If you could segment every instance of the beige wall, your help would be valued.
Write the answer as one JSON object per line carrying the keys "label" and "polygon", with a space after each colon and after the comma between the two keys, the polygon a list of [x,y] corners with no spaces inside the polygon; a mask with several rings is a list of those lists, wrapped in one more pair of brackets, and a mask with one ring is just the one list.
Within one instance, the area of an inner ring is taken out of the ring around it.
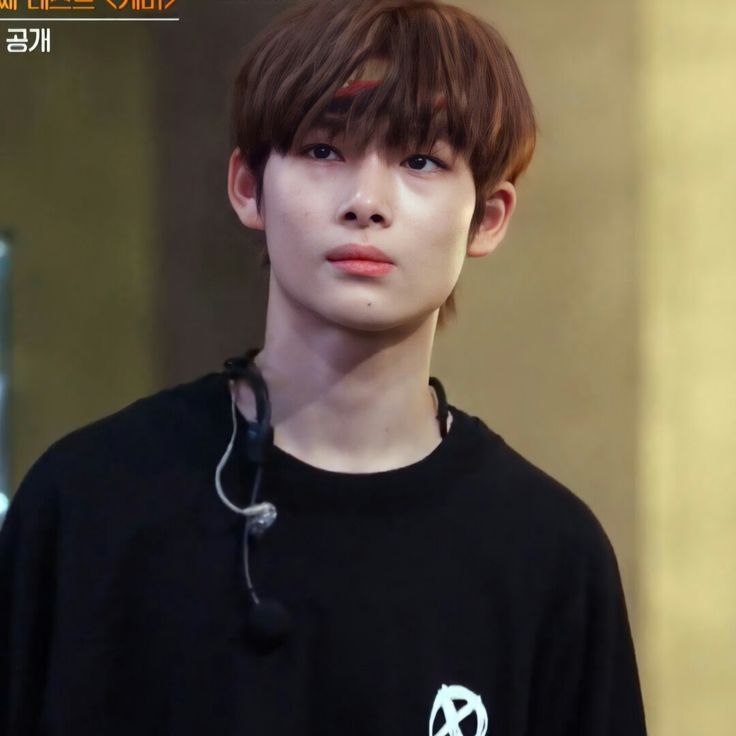
{"label": "beige wall", "polygon": [[642,5],[642,199],[641,258],[642,328],[641,335],[640,470],[641,524],[644,531],[640,564],[644,658],[653,733],[671,736],[731,736],[736,729],[736,344],[736,40],[736,4],[728,0],[682,1],[650,0]]}

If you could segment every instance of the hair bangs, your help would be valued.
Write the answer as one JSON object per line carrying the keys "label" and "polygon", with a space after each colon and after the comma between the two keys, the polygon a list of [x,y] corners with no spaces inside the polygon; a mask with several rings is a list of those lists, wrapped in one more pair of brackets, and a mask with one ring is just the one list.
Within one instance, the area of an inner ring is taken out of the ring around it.
{"label": "hair bangs", "polygon": [[[474,148],[485,147],[487,141],[481,137],[482,124],[478,121],[469,124],[469,118],[482,117],[483,111],[471,103],[480,93],[478,76],[471,65],[463,64],[461,43],[444,17],[438,12],[408,13],[403,8],[394,10],[395,18],[386,15],[378,17],[369,42],[341,57],[339,48],[334,48],[326,63],[334,68],[348,71],[319,92],[318,102],[310,104],[310,100],[298,94],[290,98],[290,109],[281,116],[282,120],[301,117],[290,140],[289,131],[284,130],[282,154],[292,146],[301,146],[309,132],[316,128],[324,129],[332,136],[345,135],[361,151],[372,143],[385,150],[416,151],[430,149],[438,139],[445,139],[459,153],[469,159]],[[381,74],[371,73],[369,66],[379,60],[384,68]]]}

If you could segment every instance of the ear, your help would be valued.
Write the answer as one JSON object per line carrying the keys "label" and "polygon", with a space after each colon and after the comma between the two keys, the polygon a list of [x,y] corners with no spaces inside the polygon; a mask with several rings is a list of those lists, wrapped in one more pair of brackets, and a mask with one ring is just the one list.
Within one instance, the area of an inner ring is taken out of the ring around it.
{"label": "ear", "polygon": [[515,187],[509,181],[503,181],[486,201],[486,208],[484,218],[473,240],[468,244],[467,257],[481,257],[489,254],[502,242],[509,224],[510,219],[516,205],[516,194]]}
{"label": "ear", "polygon": [[256,205],[256,179],[241,155],[240,149],[236,148],[230,156],[228,170],[228,195],[233,209],[244,226],[254,229],[265,230],[264,218],[258,213]]}

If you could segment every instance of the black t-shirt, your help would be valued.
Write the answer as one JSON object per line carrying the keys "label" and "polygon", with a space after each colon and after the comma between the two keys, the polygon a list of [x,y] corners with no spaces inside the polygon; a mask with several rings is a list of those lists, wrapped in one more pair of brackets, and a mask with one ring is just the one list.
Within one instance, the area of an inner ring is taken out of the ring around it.
{"label": "black t-shirt", "polygon": [[[13,500],[0,535],[0,732],[12,736],[161,735],[283,736],[641,736],[645,730],[638,676],[616,559],[604,531],[587,506],[568,489],[523,458],[480,420],[450,404],[454,420],[446,437],[429,455],[414,464],[380,473],[350,474],[315,468],[276,447],[264,471],[260,498],[277,506],[277,522],[250,547],[251,576],[259,597],[278,600],[289,612],[293,629],[282,645],[266,653],[253,646],[245,624],[250,605],[243,568],[243,518],[226,508],[217,495],[213,476],[233,431],[227,375],[214,373],[141,400],[54,443],[31,468]],[[234,504],[247,506],[254,469],[244,456],[246,421],[238,414],[239,436],[222,475],[222,486]]]}

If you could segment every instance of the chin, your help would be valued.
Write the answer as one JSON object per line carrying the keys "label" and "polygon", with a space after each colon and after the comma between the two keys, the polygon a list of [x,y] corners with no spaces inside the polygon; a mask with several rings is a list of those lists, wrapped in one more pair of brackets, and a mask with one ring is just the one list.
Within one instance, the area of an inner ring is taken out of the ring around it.
{"label": "chin", "polygon": [[429,313],[413,314],[398,314],[391,310],[375,309],[371,306],[361,310],[349,310],[353,313],[348,314],[348,310],[337,310],[333,313],[325,316],[327,320],[346,329],[361,332],[384,332],[399,329],[415,329],[428,319],[432,318],[435,310]]}

